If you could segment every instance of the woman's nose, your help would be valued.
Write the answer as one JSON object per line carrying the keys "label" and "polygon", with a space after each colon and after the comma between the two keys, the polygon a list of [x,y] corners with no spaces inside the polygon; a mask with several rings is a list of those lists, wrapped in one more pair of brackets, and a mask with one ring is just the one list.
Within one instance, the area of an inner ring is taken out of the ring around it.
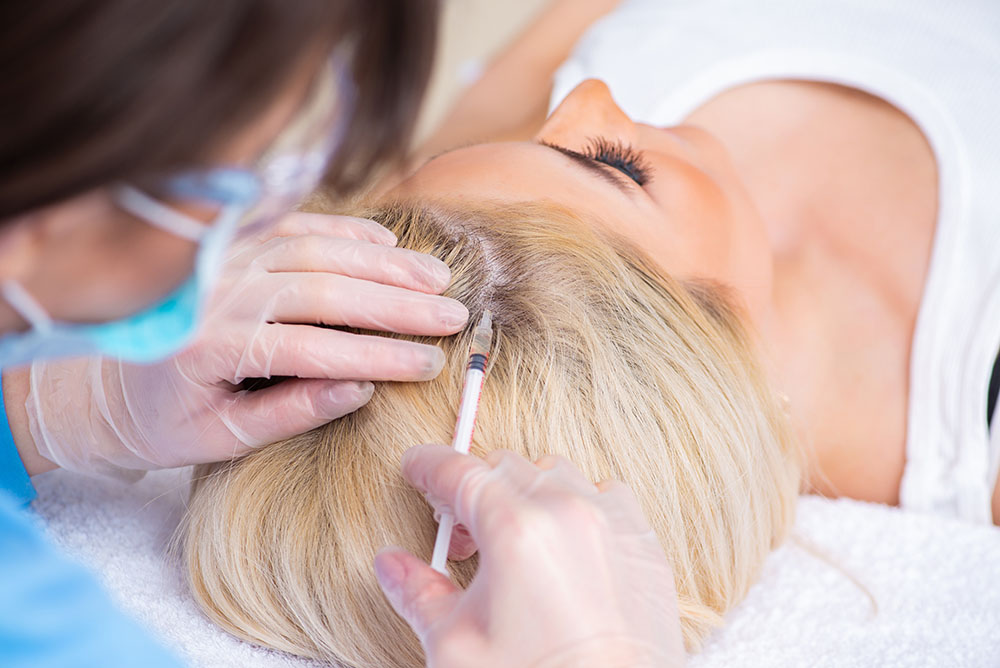
{"label": "woman's nose", "polygon": [[581,83],[569,93],[552,113],[536,137],[537,140],[555,144],[573,146],[589,138],[598,137],[621,140],[625,143],[631,143],[635,128],[634,122],[615,104],[607,85],[600,80],[590,79]]}

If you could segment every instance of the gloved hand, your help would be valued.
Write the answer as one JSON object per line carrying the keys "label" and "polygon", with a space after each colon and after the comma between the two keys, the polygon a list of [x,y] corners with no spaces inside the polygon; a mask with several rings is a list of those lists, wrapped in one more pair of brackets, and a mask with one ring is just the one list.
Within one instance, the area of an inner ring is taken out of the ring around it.
{"label": "gloved hand", "polygon": [[429,445],[412,448],[403,457],[403,475],[425,495],[438,512],[451,512],[469,534],[460,539],[451,554],[471,552],[461,543],[473,540],[481,556],[477,574],[465,592],[407,551],[388,547],[375,558],[376,575],[392,606],[412,627],[425,649],[427,665],[439,668],[528,666],[571,667],[682,666],[684,654],[672,573],[658,541],[630,490],[619,482],[590,483],[568,460],[549,456],[534,464],[510,452],[490,453],[490,463],[444,446]]}
{"label": "gloved hand", "polygon": [[[40,455],[67,469],[134,479],[142,476],[141,470],[216,461],[241,455],[252,449],[308,430],[360,408],[372,395],[372,380],[420,381],[435,377],[443,366],[443,353],[437,347],[310,326],[319,323],[425,335],[449,335],[462,328],[469,314],[461,303],[437,296],[450,282],[449,268],[437,259],[396,247],[393,234],[370,220],[293,212],[270,229],[235,241],[197,340],[176,358],[144,367],[101,358],[35,363],[30,370],[30,388],[26,403],[29,430]],[[247,377],[296,376],[262,390],[248,392],[236,386]]]}

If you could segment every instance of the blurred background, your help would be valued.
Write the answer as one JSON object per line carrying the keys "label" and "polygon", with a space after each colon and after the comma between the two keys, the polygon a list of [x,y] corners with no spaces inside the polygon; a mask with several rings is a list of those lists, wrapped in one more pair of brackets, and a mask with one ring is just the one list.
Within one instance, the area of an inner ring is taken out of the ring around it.
{"label": "blurred background", "polygon": [[417,129],[417,143],[426,138],[429,133],[440,121],[464,86],[475,78],[480,69],[496,52],[504,47],[551,0],[443,0],[442,5],[442,22],[435,67]]}

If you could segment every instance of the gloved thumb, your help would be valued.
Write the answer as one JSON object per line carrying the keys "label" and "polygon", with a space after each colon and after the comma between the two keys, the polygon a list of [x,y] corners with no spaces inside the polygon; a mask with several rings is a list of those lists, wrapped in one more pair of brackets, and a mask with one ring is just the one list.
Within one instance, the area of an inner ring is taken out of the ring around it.
{"label": "gloved thumb", "polygon": [[452,533],[451,541],[449,547],[448,559],[455,561],[463,561],[472,557],[478,550],[476,543],[464,525],[459,524],[455,524]]}
{"label": "gloved thumb", "polygon": [[448,614],[457,603],[460,590],[447,577],[436,571],[413,555],[399,548],[389,547],[380,551],[374,561],[376,577],[382,589],[393,608],[411,627],[423,643],[429,628],[441,617]]}

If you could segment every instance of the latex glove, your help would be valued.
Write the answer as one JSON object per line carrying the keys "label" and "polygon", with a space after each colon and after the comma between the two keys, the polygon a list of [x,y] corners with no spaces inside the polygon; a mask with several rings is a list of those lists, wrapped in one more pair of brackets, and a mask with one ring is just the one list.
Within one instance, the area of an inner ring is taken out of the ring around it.
{"label": "latex glove", "polygon": [[465,592],[411,554],[394,547],[383,550],[375,559],[376,576],[393,607],[412,627],[424,647],[428,667],[565,666],[679,666],[685,661],[673,577],[660,545],[630,490],[619,482],[605,482],[595,486],[564,458],[544,457],[536,465],[510,452],[491,453],[490,463],[444,446],[420,446],[408,450],[403,459],[403,476],[424,493],[437,512],[452,512],[478,547],[480,560],[477,574]]}
{"label": "latex glove", "polygon": [[[30,432],[40,455],[67,469],[133,479],[143,475],[135,470],[170,467],[229,459],[253,448],[301,433],[360,408],[372,395],[372,380],[420,381],[436,377],[445,362],[440,348],[376,336],[363,336],[302,324],[319,323],[434,336],[454,333],[463,326],[469,314],[461,303],[435,295],[451,281],[448,267],[435,258],[396,247],[393,234],[373,221],[295,212],[267,231],[235,241],[198,338],[186,351],[165,362],[143,367],[100,358],[32,364],[26,406]],[[250,393],[236,387],[243,379],[273,376],[298,377]]]}

